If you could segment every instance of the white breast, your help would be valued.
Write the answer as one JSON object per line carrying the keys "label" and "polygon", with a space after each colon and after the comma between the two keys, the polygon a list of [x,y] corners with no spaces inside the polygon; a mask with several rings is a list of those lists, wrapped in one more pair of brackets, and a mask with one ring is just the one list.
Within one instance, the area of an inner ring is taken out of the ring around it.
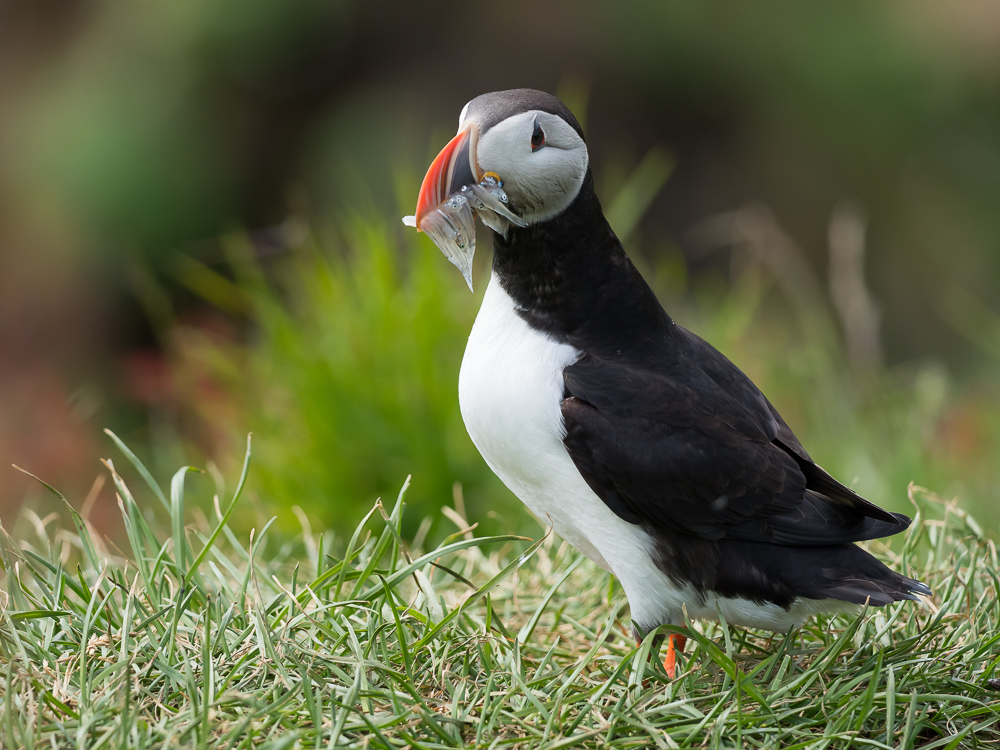
{"label": "white breast", "polygon": [[516,314],[514,303],[496,279],[491,279],[483,303],[472,330],[462,364],[459,381],[459,396],[462,415],[472,439],[489,465],[512,491],[544,521],[550,518],[560,532],[568,531],[572,542],[587,545],[585,538],[573,539],[575,528],[565,528],[573,515],[565,511],[570,499],[564,497],[565,489],[553,483],[554,477],[563,475],[568,457],[562,443],[564,431],[560,406],[563,388],[562,370],[581,356],[579,351],[532,329]]}

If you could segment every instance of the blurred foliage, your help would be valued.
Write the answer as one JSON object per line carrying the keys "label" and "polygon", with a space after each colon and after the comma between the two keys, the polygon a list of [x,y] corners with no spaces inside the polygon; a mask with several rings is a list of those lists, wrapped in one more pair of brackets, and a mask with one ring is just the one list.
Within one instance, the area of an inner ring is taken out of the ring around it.
{"label": "blurred foliage", "polygon": [[[125,3],[108,0],[43,1],[0,6],[0,458],[40,469],[47,480],[84,492],[98,470],[93,435],[110,425],[164,471],[180,460],[240,456],[243,430],[258,434],[258,496],[280,512],[295,503],[338,524],[415,474],[410,499],[424,511],[450,499],[457,480],[480,520],[488,509],[509,513],[510,497],[477,456],[459,420],[455,387],[461,350],[477,305],[429,243],[404,234],[397,216],[410,212],[423,170],[451,132],[463,102],[484,91],[526,85],[559,92],[585,122],[607,212],[674,316],[721,348],[758,381],[823,465],[898,511],[909,480],[959,494],[988,521],[999,516],[993,473],[1000,451],[1000,210],[1000,12],[990,0],[880,4],[765,2],[475,4],[433,13],[418,4],[319,0]],[[880,356],[860,363],[828,278],[830,218],[847,197],[867,216],[861,277],[882,319],[871,323]],[[770,208],[766,242],[702,231],[722,215],[760,223],[760,203]],[[17,478],[0,486],[0,513],[24,491]],[[116,515],[112,493],[96,489],[94,505]],[[52,472],[70,466],[76,485]]]}
{"label": "blurred foliage", "polygon": [[402,242],[399,219],[363,220],[356,217],[328,233],[306,235],[287,254],[269,263],[260,263],[247,236],[231,236],[225,245],[237,278],[235,285],[210,267],[189,260],[183,263],[185,282],[221,308],[240,310],[251,326],[249,341],[208,336],[203,326],[178,326],[172,338],[175,373],[200,373],[179,390],[183,410],[200,415],[196,435],[221,424],[226,438],[211,450],[236,444],[242,431],[254,431],[257,459],[252,486],[276,509],[299,506],[329,522],[354,524],[364,502],[396,492],[406,475],[414,474],[413,523],[453,498],[453,485],[459,481],[473,498],[477,518],[486,516],[489,500],[501,497],[499,483],[484,467],[462,424],[457,401],[457,379],[463,345],[477,308],[463,285],[457,283],[432,246],[401,252],[415,237]]}

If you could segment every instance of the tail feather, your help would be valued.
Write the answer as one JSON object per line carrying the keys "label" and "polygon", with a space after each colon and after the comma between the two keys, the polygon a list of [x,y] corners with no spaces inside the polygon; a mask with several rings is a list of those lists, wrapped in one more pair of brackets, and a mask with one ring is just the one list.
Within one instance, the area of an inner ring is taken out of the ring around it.
{"label": "tail feather", "polygon": [[881,607],[894,601],[909,600],[918,601],[920,595],[929,596],[933,593],[928,586],[919,580],[907,577],[888,568],[864,550],[851,545],[852,552],[845,554],[851,566],[838,565],[822,569],[822,576],[830,583],[820,588],[827,598],[832,598],[853,603]]}
{"label": "tail feather", "polygon": [[890,569],[864,550],[853,544],[822,545],[811,547],[792,547],[756,542],[725,540],[719,543],[720,556],[716,582],[706,587],[727,596],[739,596],[759,602],[772,602],[787,608],[798,598],[822,600],[831,599],[857,604],[881,607],[894,601],[914,600],[932,593],[929,587],[921,581],[904,576]]}
{"label": "tail feather", "polygon": [[866,604],[870,606],[881,607],[896,601],[908,600],[919,601],[919,595],[929,596],[932,592],[925,583],[890,572],[892,577],[880,580],[841,578],[836,584],[826,589],[827,597],[857,604]]}

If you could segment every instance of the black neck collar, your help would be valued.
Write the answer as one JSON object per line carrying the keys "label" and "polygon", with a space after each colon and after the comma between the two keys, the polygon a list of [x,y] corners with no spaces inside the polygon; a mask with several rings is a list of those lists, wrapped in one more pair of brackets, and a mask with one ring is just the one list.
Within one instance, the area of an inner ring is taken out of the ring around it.
{"label": "black neck collar", "polygon": [[594,188],[592,173],[588,170],[578,195],[569,207],[553,219],[523,228],[512,227],[505,238],[493,232],[493,271],[498,281],[515,302],[518,314],[531,326],[559,340],[596,355],[623,356],[623,348],[634,354],[673,330],[673,323],[631,261],[605,218]]}

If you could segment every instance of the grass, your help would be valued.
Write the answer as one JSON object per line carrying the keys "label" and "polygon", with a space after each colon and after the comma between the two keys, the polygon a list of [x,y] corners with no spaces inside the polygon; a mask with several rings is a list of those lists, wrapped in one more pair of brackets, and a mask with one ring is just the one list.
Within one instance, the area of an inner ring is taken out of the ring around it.
{"label": "grass", "polygon": [[991,691],[1000,658],[997,550],[971,517],[913,487],[916,520],[905,538],[874,551],[895,567],[911,571],[935,588],[933,600],[815,621],[796,632],[774,636],[707,623],[660,629],[690,635],[682,676],[669,681],[646,640],[638,649],[625,633],[627,604],[613,580],[552,535],[478,537],[456,510],[444,510],[455,532],[425,551],[426,524],[408,541],[401,534],[405,487],[392,506],[378,502],[348,539],[312,531],[304,515],[302,533],[280,539],[268,519],[243,539],[228,524],[239,513],[250,462],[250,445],[235,492],[219,486],[211,518],[184,506],[189,467],[178,470],[164,491],[126,446],[114,438],[145,487],[134,495],[111,460],[107,462],[128,534],[123,550],[100,538],[67,502],[72,529],[25,509],[12,530],[0,527],[0,661],[0,734],[4,747],[421,748],[925,747],[992,747],[1000,743],[1000,693]]}

